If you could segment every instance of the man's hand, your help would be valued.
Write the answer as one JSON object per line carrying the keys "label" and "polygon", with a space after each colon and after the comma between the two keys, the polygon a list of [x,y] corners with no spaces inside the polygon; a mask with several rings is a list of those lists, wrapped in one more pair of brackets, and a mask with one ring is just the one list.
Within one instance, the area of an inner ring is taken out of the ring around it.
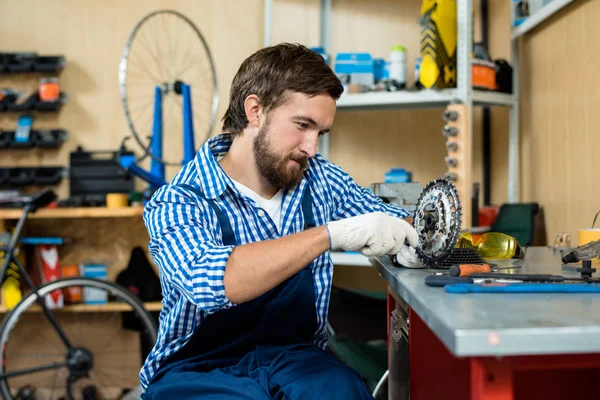
{"label": "man's hand", "polygon": [[359,251],[366,256],[377,256],[389,254],[398,254],[405,246],[405,239],[411,247],[416,247],[418,243],[418,235],[414,228],[405,220],[390,216],[382,212],[374,212],[337,221],[329,222],[327,226],[330,238],[332,251],[339,249],[353,251]]}

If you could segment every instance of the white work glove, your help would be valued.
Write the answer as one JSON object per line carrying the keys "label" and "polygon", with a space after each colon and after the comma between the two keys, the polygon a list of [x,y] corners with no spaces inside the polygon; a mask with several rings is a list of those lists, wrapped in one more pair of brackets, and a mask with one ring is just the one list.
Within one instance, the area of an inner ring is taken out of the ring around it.
{"label": "white work glove", "polygon": [[396,255],[396,262],[401,265],[407,268],[424,268],[425,266],[419,259],[416,253],[415,248],[407,246],[403,246],[403,248]]}
{"label": "white work glove", "polygon": [[414,248],[418,243],[418,235],[414,228],[405,220],[390,216],[382,212],[374,212],[337,221],[329,222],[327,226],[330,238],[332,250],[360,251],[364,256],[379,256],[389,254],[398,254],[405,246],[405,240]]}

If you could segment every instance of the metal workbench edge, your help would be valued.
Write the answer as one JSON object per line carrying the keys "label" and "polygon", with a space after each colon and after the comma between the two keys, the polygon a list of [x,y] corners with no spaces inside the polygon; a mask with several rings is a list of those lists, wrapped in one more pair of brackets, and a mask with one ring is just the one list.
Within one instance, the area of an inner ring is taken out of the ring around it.
{"label": "metal workbench edge", "polygon": [[[497,335],[493,329],[456,329],[448,325],[434,309],[437,303],[433,304],[426,304],[397,276],[399,269],[394,265],[388,256],[381,257],[370,257],[369,260],[391,287],[417,314],[445,345],[452,354],[458,357],[477,356],[500,356],[566,354],[600,353],[600,326],[596,325],[585,327],[554,327],[542,329],[536,328],[501,329],[501,335]],[[429,272],[422,270],[402,269],[401,273],[409,276],[414,275],[423,280]],[[453,295],[440,292],[442,296]],[[434,290],[443,290],[440,288],[430,288]]]}

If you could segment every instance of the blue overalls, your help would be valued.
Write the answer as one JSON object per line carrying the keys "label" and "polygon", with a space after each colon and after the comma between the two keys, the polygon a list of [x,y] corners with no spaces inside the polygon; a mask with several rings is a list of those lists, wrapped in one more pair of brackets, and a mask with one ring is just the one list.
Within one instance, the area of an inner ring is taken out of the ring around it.
{"label": "blue overalls", "polygon": [[[322,349],[310,343],[317,326],[312,270],[308,266],[273,289],[253,300],[211,314],[196,328],[190,341],[166,361],[157,371],[143,396],[143,400],[210,399],[358,399],[374,399],[356,372]],[[224,245],[238,245],[228,218],[213,201],[207,200],[217,214],[222,231]],[[304,229],[315,226],[312,205],[312,197],[308,184],[302,200],[302,210],[305,221]],[[195,188],[187,185],[181,185],[194,192],[206,200],[205,196]]]}

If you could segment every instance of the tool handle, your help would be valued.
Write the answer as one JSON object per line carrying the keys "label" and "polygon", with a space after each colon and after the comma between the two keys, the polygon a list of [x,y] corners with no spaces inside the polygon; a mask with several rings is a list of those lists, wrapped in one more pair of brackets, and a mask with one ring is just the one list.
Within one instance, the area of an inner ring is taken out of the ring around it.
{"label": "tool handle", "polygon": [[518,283],[514,284],[496,285],[460,284],[445,285],[445,291],[449,293],[600,293],[600,286],[588,284],[555,284],[551,283],[543,284],[526,284]]}
{"label": "tool handle", "polygon": [[490,265],[486,264],[463,264],[459,265],[454,265],[449,268],[449,274],[454,277],[466,277],[470,276],[475,273],[490,273],[491,269]]}
{"label": "tool handle", "polygon": [[446,275],[430,275],[425,278],[425,284],[429,286],[436,287],[444,287],[445,285],[459,283],[474,283],[473,279],[468,278],[464,278],[454,277]]}
{"label": "tool handle", "polygon": [[468,275],[472,278],[477,279],[484,279],[488,278],[493,279],[511,279],[524,281],[529,282],[564,282],[565,278],[561,276],[544,274],[514,274],[492,273],[476,273]]}

